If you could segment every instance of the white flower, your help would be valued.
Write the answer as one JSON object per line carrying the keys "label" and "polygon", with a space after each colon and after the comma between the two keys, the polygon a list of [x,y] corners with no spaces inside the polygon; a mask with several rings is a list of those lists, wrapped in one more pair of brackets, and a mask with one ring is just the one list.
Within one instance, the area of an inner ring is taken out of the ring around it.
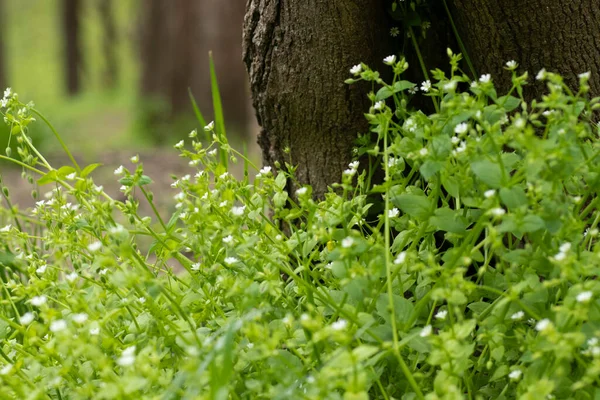
{"label": "white flower", "polygon": [[174,148],[178,149],[182,149],[184,146],[184,141],[183,139],[179,141],[174,147]]}
{"label": "white flower", "polygon": [[554,256],[554,260],[559,261],[561,261],[565,259],[566,257],[566,253],[559,252],[559,253]]}
{"label": "white flower", "polygon": [[406,259],[406,252],[403,251],[398,254],[394,261],[394,264],[398,265],[404,263]]}
{"label": "white flower", "polygon": [[94,185],[94,189],[93,187],[94,192],[99,194],[100,193],[103,191],[103,187],[101,184],[100,186]]}
{"label": "white flower", "polygon": [[354,161],[350,163],[349,164],[348,166],[350,169],[357,170],[359,166],[359,162],[358,161]]}
{"label": "white flower", "polygon": [[457,81],[452,80],[444,84],[443,89],[448,92],[453,91],[455,90],[457,85]]}
{"label": "white flower", "polygon": [[543,80],[545,79],[547,74],[545,68],[542,68],[538,73],[536,76],[536,80]]}
{"label": "white flower", "polygon": [[512,371],[508,374],[509,379],[513,380],[517,380],[521,377],[522,373],[522,371],[518,369],[516,369]]}
{"label": "white flower", "polygon": [[431,335],[433,331],[432,329],[433,329],[431,325],[426,325],[421,331],[419,335],[421,336],[419,337],[427,337]]}
{"label": "white flower", "polygon": [[266,166],[262,168],[256,176],[258,177],[265,176],[271,173],[272,168],[270,166]]}
{"label": "white flower", "polygon": [[518,65],[516,61],[512,60],[511,60],[507,62],[506,63],[506,67],[510,70],[515,69],[517,66]]}
{"label": "white flower", "polygon": [[400,33],[400,31],[398,27],[392,27],[389,32],[390,36],[395,37],[397,37]]}
{"label": "white flower", "polygon": [[214,149],[210,151],[209,150],[207,154],[210,156],[215,156],[217,153],[217,149]]}
{"label": "white flower", "polygon": [[88,250],[92,252],[95,252],[101,249],[102,248],[102,244],[100,241],[96,241],[88,245]]}
{"label": "white flower", "polygon": [[419,89],[418,86],[414,86],[408,89],[408,91],[409,93],[413,95],[417,93]]}
{"label": "white flower", "polygon": [[479,82],[486,84],[484,83],[489,83],[491,79],[491,75],[489,74],[484,74],[480,76]]}
{"label": "white flower", "polygon": [[204,130],[208,132],[208,131],[212,131],[214,128],[214,121],[212,121],[204,127]]}
{"label": "white flower", "polygon": [[233,242],[233,236],[231,235],[229,235],[225,237],[222,240],[224,243],[229,244]]}
{"label": "white flower", "polygon": [[34,314],[30,312],[27,312],[20,317],[19,322],[23,325],[29,325],[35,318]]}
{"label": "white flower", "polygon": [[484,196],[485,198],[489,198],[493,197],[496,193],[497,192],[493,189],[491,189],[484,192]]}
{"label": "white flower", "polygon": [[438,312],[437,312],[435,316],[435,318],[441,320],[445,320],[446,317],[448,312],[446,310],[442,310]]}
{"label": "white flower", "polygon": [[75,272],[73,272],[69,274],[64,277],[68,280],[66,281],[72,282],[76,279],[77,279],[79,275]]}
{"label": "white flower", "polygon": [[468,129],[468,124],[464,122],[463,122],[455,126],[454,132],[459,135],[461,135],[467,133]]}
{"label": "white flower", "polygon": [[577,76],[581,79],[584,80],[588,80],[590,77],[591,73],[589,71],[587,72],[581,73]]}
{"label": "white flower", "polygon": [[73,314],[72,317],[73,321],[79,324],[82,324],[86,322],[88,318],[88,315],[85,313],[76,313],[78,314]]}
{"label": "white flower", "polygon": [[0,369],[0,375],[6,375],[10,373],[13,368],[13,366],[12,364],[8,364],[6,365]]}
{"label": "white flower", "polygon": [[423,81],[420,88],[422,92],[429,92],[429,89],[430,91],[432,85],[431,84],[430,80],[425,80],[427,81]]}
{"label": "white flower", "polygon": [[146,302],[146,298],[144,297],[139,297],[138,300],[141,304],[144,304]]}
{"label": "white flower", "polygon": [[43,274],[46,270],[47,268],[47,264],[43,263],[45,264],[40,265],[40,267],[36,269],[36,272],[39,274]]}
{"label": "white flower", "polygon": [[224,179],[229,176],[229,173],[227,172],[225,172],[219,176],[219,179]]}
{"label": "white flower", "polygon": [[305,195],[308,191],[308,188],[306,187],[302,187],[296,190],[296,194],[297,196],[301,196]]}
{"label": "white flower", "polygon": [[341,244],[343,248],[350,248],[354,243],[354,239],[351,237],[347,237],[342,240]]}
{"label": "white flower", "polygon": [[4,90],[4,98],[8,98],[10,97],[12,93],[12,89],[9,87]]}
{"label": "white flower", "polygon": [[135,164],[139,162],[139,155],[135,155],[130,158],[130,161]]}
{"label": "white flower", "polygon": [[51,332],[58,332],[66,329],[67,328],[67,324],[65,320],[61,319],[54,321],[50,324],[50,328],[49,328]]}
{"label": "white flower", "polygon": [[552,326],[552,322],[548,319],[542,319],[535,325],[535,329],[540,332],[544,331]]}
{"label": "white flower", "polygon": [[389,168],[393,168],[394,167],[402,162],[402,158],[400,157],[397,158],[393,157],[389,157],[388,160],[388,166]]}
{"label": "white flower", "polygon": [[356,64],[358,65],[354,65],[350,70],[350,73],[354,75],[359,75],[362,70],[362,65],[360,64]]}
{"label": "white flower", "polygon": [[114,174],[116,175],[120,175],[124,173],[124,168],[122,164],[121,166],[119,166],[116,170],[115,168]]}
{"label": "white flower", "polygon": [[190,137],[188,138],[195,138],[197,135],[197,130],[195,129],[191,131],[188,136]]}
{"label": "white flower", "polygon": [[419,150],[419,154],[422,156],[426,156],[428,153],[428,149],[426,148],[421,148],[423,149]]}
{"label": "white flower", "polygon": [[465,152],[467,148],[467,144],[466,141],[461,141],[459,146],[454,150],[452,151],[453,155],[455,155],[459,153]]}
{"label": "white flower", "polygon": [[13,225],[9,224],[0,229],[0,233],[5,233],[9,232],[12,226]]}
{"label": "white flower", "polygon": [[73,172],[73,173],[66,175],[65,179],[66,178],[68,180],[72,180],[76,179],[77,175],[76,172]]}
{"label": "white flower", "polygon": [[235,216],[242,216],[244,213],[246,206],[239,206],[241,207],[234,206],[233,208],[232,206],[231,213]]}
{"label": "white flower", "polygon": [[89,330],[90,335],[96,336],[94,335],[99,335],[100,331],[100,328],[98,327],[94,327]]}
{"label": "white flower", "polygon": [[585,291],[580,293],[579,293],[576,298],[576,300],[580,303],[585,303],[589,302],[592,298],[593,297],[593,293],[590,291]]}
{"label": "white flower", "polygon": [[452,144],[456,145],[457,144],[461,141],[459,137],[453,136],[451,139]]}
{"label": "white flower", "polygon": [[381,101],[376,102],[374,106],[373,105],[374,110],[381,110],[385,107],[385,103],[382,99]]}
{"label": "white flower", "polygon": [[571,248],[571,243],[567,242],[564,243],[560,245],[559,250],[561,253],[565,253],[568,252]]}
{"label": "white flower", "polygon": [[517,118],[514,122],[514,126],[518,129],[523,129],[526,125],[526,120],[523,118]]}
{"label": "white flower", "polygon": [[347,176],[351,176],[350,177],[355,175],[356,174],[356,170],[354,169],[347,169],[343,171],[343,175]]}
{"label": "white flower", "polygon": [[36,306],[40,306],[46,303],[47,301],[47,297],[44,295],[39,295],[41,296],[36,296],[31,299],[30,301],[32,305]]}
{"label": "white flower", "polygon": [[390,218],[394,218],[398,216],[399,215],[399,211],[398,208],[393,208],[388,211],[388,217]]}
{"label": "white flower", "polygon": [[224,263],[228,265],[231,265],[236,263],[240,261],[235,257],[227,257],[224,259]]}
{"label": "white flower", "polygon": [[587,345],[591,347],[593,346],[596,346],[599,342],[598,338],[594,337],[593,337],[589,339],[588,338]]}
{"label": "white flower", "polygon": [[501,216],[505,214],[506,212],[503,208],[499,207],[495,208],[490,209],[490,213],[495,216]]}
{"label": "white flower", "polygon": [[513,320],[519,320],[523,318],[525,314],[524,313],[523,311],[519,311],[512,314],[510,318]]}
{"label": "white flower", "polygon": [[348,324],[346,320],[342,319],[339,320],[331,324],[331,328],[336,331],[340,331],[346,329],[346,328]]}
{"label": "white flower", "polygon": [[389,55],[383,59],[383,62],[388,65],[391,65],[395,63],[396,59],[396,55]]}
{"label": "white flower", "polygon": [[129,347],[124,350],[123,351],[120,358],[117,360],[117,364],[121,366],[128,366],[132,365],[135,361],[135,357],[136,345]]}

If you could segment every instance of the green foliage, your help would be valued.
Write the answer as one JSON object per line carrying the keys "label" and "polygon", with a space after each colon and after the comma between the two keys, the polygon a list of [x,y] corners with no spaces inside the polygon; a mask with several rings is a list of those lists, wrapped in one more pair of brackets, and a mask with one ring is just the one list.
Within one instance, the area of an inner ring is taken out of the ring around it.
{"label": "green foliage", "polygon": [[[459,57],[451,54],[452,76],[434,70],[435,81],[420,85],[440,111],[430,116],[407,108],[418,86],[399,79],[408,65],[392,56],[385,59],[394,71],[394,82],[386,83],[365,65],[354,66],[352,81],[367,79],[385,88],[369,95],[375,103],[366,115],[377,141],[362,138],[356,154],[369,154],[384,172],[385,180],[373,187],[357,161],[350,164],[338,186],[317,203],[304,185],[291,197],[286,188],[294,174],[262,167],[254,180],[232,178],[221,159],[223,152],[232,164],[243,158],[210,123],[204,128],[214,141],[207,147],[193,133],[175,146],[190,163],[191,173],[174,180],[176,211],[167,222],[158,215],[143,216],[137,211],[141,200],[152,203],[151,180],[136,157],[136,170],[116,169],[126,200],[122,203],[108,196],[89,175],[96,166],[53,168],[26,137],[32,111],[9,92],[2,108],[20,142],[22,161],[13,160],[51,189],[33,210],[0,209],[0,259],[2,294],[0,321],[0,391],[2,398],[195,398],[420,399],[597,398],[600,330],[597,192],[600,173],[598,128],[589,121],[600,100],[588,98],[587,74],[581,75],[580,90],[573,95],[558,76],[542,71],[537,77],[548,83],[549,94],[528,105],[519,94],[528,76],[515,74],[516,65],[508,65],[514,84],[507,96],[498,96],[488,75],[473,83],[457,69]],[[367,220],[372,194],[381,194],[385,211],[375,220]]]}

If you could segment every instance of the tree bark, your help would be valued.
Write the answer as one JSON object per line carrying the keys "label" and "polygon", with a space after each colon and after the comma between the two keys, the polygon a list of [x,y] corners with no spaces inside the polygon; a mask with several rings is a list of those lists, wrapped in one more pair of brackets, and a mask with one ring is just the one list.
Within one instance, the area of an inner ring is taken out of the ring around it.
{"label": "tree bark", "polygon": [[534,77],[541,68],[545,68],[549,71],[560,73],[570,87],[576,89],[578,85],[577,74],[588,71],[592,72],[590,82],[591,93],[595,96],[600,95],[600,13],[600,3],[595,0],[576,0],[568,2],[556,0],[510,0],[506,1],[486,0],[454,0],[453,12],[458,30],[478,73],[490,73],[501,91],[510,89],[510,74],[503,70],[504,62],[515,59],[519,64],[518,72],[529,71],[531,84],[526,87],[524,94],[527,99],[539,98],[545,90],[545,84],[535,82]]}
{"label": "tree bark", "polygon": [[[344,85],[344,80],[350,77],[349,68],[363,61],[374,68],[383,69],[382,59],[391,49],[384,7],[379,0],[313,0],[295,1],[273,0],[248,0],[244,28],[244,59],[249,74],[254,106],[261,129],[259,140],[265,164],[274,166],[277,161],[283,166],[286,161],[297,167],[296,176],[300,184],[312,184],[314,197],[321,198],[326,193],[330,184],[340,181],[342,173],[351,159],[353,143],[359,132],[367,132],[368,126],[363,114],[369,105],[364,85]],[[291,184],[289,189],[292,193],[295,189]]]}
{"label": "tree bark", "polygon": [[63,0],[62,5],[63,24],[64,46],[65,78],[66,90],[69,95],[77,94],[81,88],[81,81],[80,77],[82,66],[82,55],[81,51],[79,22],[81,4],[79,0]]}
{"label": "tree bark", "polygon": [[118,78],[118,73],[117,52],[116,48],[117,44],[117,30],[115,24],[113,12],[113,0],[100,0],[98,4],[98,9],[102,23],[103,34],[102,47],[103,47],[104,61],[103,82],[106,88],[115,88]]}
{"label": "tree bark", "polygon": [[0,90],[4,90],[8,85],[7,81],[5,61],[5,48],[4,44],[6,31],[4,22],[5,22],[4,10],[4,6],[3,1],[5,0],[0,0]]}

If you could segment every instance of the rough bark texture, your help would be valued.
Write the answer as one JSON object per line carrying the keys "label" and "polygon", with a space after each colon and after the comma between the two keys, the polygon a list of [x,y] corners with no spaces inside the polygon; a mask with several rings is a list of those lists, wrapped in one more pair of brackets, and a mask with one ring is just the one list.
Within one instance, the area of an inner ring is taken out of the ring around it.
{"label": "rough bark texture", "polygon": [[117,51],[117,32],[113,12],[113,0],[100,0],[98,4],[98,8],[102,23],[103,31],[103,39],[102,44],[105,64],[103,74],[103,82],[105,87],[112,88],[116,86],[118,78]]}
{"label": "rough bark texture", "polygon": [[[244,60],[249,73],[254,105],[261,129],[259,140],[266,166],[287,162],[297,166],[296,175],[300,184],[312,184],[315,197],[322,197],[330,184],[340,181],[342,172],[351,159],[353,143],[358,133],[369,130],[362,113],[369,107],[364,85],[345,85],[343,81],[349,77],[349,70],[355,63],[364,62],[377,69],[384,69],[381,60],[390,50],[390,41],[384,8],[380,0],[309,0],[297,1],[275,0],[248,0],[244,28]],[[283,151],[289,147],[289,155]]]}
{"label": "rough bark texture", "polygon": [[81,88],[81,81],[80,77],[82,66],[82,57],[80,39],[80,29],[79,22],[81,3],[79,0],[63,0],[62,4],[64,47],[65,77],[65,82],[67,93],[71,95],[77,94]]}
{"label": "rough bark texture", "polygon": [[7,82],[5,60],[5,48],[4,46],[6,30],[4,26],[4,22],[5,18],[3,11],[4,11],[4,7],[3,0],[0,0],[0,90],[4,90],[7,86]]}
{"label": "rough bark texture", "polygon": [[[458,29],[479,74],[490,73],[498,85],[504,89],[510,88],[510,74],[503,70],[504,63],[509,60],[516,60],[520,65],[519,72],[527,70],[530,74],[530,82],[535,82],[534,77],[541,68],[560,73],[565,78],[565,82],[573,88],[577,88],[577,73],[592,71],[590,82],[591,92],[600,96],[600,3],[596,0],[573,0],[568,2],[556,0],[454,0],[453,11]],[[525,92],[527,98],[538,97],[545,91],[543,83],[529,85]]]}

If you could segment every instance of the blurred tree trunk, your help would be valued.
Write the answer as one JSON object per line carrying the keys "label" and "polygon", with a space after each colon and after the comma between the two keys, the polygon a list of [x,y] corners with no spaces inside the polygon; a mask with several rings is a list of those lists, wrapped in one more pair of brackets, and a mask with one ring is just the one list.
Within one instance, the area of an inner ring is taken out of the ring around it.
{"label": "blurred tree trunk", "polygon": [[64,41],[65,80],[67,93],[70,95],[76,95],[81,89],[81,74],[83,65],[82,58],[82,53],[80,39],[80,22],[81,4],[80,0],[62,0],[62,22]]}
{"label": "blurred tree trunk", "polygon": [[117,32],[113,12],[113,0],[100,0],[98,6],[99,11],[102,23],[103,35],[103,40],[102,44],[105,64],[103,74],[103,82],[106,87],[113,88],[116,86],[118,78],[117,49]]}
{"label": "blurred tree trunk", "polygon": [[[153,99],[146,116],[147,122],[153,131],[156,126],[162,126],[164,131],[169,123],[182,116],[193,116],[187,88],[192,90],[202,112],[209,120],[213,112],[209,70],[208,51],[213,50],[226,123],[231,128],[228,132],[244,133],[248,124],[248,105],[249,99],[245,69],[241,60],[241,37],[244,9],[242,0],[204,0],[200,1],[180,0],[148,0],[145,4],[141,21],[141,59],[142,63],[141,94],[146,99]],[[164,134],[155,131],[153,136],[160,141],[166,139]]]}
{"label": "blurred tree trunk", "polygon": [[[296,176],[300,184],[312,184],[314,196],[320,198],[326,193],[328,185],[340,181],[343,171],[351,160],[353,143],[359,132],[368,133],[368,126],[363,114],[371,104],[366,96],[368,85],[346,85],[343,81],[350,77],[349,68],[363,61],[374,68],[383,69],[382,58],[391,51],[384,6],[378,0],[283,1],[279,0],[248,0],[244,31],[244,58],[249,74],[254,106],[261,129],[259,140],[266,166],[288,162],[298,167]],[[289,187],[290,193],[296,189]]]}
{"label": "blurred tree trunk", "polygon": [[4,90],[8,85],[7,81],[5,61],[5,48],[4,44],[6,31],[4,22],[6,18],[4,14],[4,6],[3,1],[5,0],[0,0],[0,90]]}

